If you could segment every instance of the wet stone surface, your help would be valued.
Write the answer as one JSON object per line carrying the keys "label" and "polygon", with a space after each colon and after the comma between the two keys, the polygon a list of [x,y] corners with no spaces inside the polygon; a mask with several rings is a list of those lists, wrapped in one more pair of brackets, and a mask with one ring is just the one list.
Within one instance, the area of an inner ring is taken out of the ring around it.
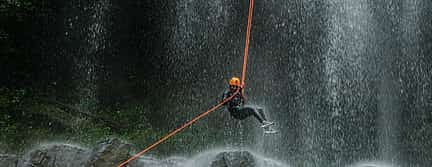
{"label": "wet stone surface", "polygon": [[217,155],[215,159],[211,164],[211,167],[256,167],[257,165],[256,161],[254,157],[250,152],[244,151],[235,151],[231,152],[223,152]]}
{"label": "wet stone surface", "polygon": [[87,166],[94,167],[116,166],[129,157],[129,153],[131,149],[131,145],[123,142],[118,139],[109,139],[99,143],[93,150],[88,162]]}
{"label": "wet stone surface", "polygon": [[[130,144],[115,138],[113,139],[108,139],[100,142],[92,149],[85,148],[74,145],[58,143],[40,146],[28,152],[21,157],[7,154],[0,154],[0,167],[101,167],[116,166],[133,155],[132,151],[133,147]],[[239,151],[235,150],[225,151],[211,151],[202,153],[194,157],[187,158],[183,157],[172,157],[160,159],[146,155],[132,161],[127,165],[130,167],[282,167],[285,166],[275,161],[258,155],[249,151]]]}
{"label": "wet stone surface", "polygon": [[98,167],[115,166],[119,164],[130,156],[129,153],[131,149],[130,144],[123,142],[118,139],[108,139],[101,142],[95,147],[91,150],[89,149],[67,144],[54,144],[42,146],[31,151],[26,154],[19,160],[18,167],[87,167]]}
{"label": "wet stone surface", "polygon": [[4,154],[0,154],[0,167],[15,167],[17,166],[18,158],[16,155]]}
{"label": "wet stone surface", "polygon": [[17,167],[68,167],[85,166],[85,165],[90,154],[88,150],[76,146],[65,144],[57,144],[53,145],[49,145],[38,148],[31,151],[22,158],[19,163]]}

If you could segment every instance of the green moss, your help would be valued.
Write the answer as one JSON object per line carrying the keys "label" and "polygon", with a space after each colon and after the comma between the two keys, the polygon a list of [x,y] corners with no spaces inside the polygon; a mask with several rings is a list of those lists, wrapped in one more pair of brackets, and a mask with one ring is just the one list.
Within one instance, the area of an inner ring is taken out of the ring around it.
{"label": "green moss", "polygon": [[[31,91],[20,89],[13,90],[5,88],[1,88],[0,103],[0,109],[2,109],[2,114],[0,118],[0,146],[4,150],[15,153],[26,150],[30,147],[43,143],[51,141],[81,144],[88,147],[92,147],[98,142],[110,137],[119,137],[122,139],[134,144],[139,149],[144,148],[160,139],[172,130],[165,127],[155,127],[146,119],[152,115],[152,111],[145,103],[139,104],[127,104],[115,108],[111,107],[103,108],[99,106],[99,110],[89,112],[111,121],[123,125],[119,128],[113,129],[105,123],[83,115],[74,113],[74,111],[66,111],[62,108],[51,103],[47,103],[39,100],[38,94]],[[161,144],[151,152],[157,156],[171,155],[177,153],[182,153],[205,149],[209,145],[221,140],[213,136],[222,136],[209,131],[202,123],[188,128]]]}
{"label": "green moss", "polygon": [[12,7],[27,9],[29,9],[33,8],[33,3],[29,0],[15,0],[13,1],[5,1],[7,2],[3,5],[8,5]]}

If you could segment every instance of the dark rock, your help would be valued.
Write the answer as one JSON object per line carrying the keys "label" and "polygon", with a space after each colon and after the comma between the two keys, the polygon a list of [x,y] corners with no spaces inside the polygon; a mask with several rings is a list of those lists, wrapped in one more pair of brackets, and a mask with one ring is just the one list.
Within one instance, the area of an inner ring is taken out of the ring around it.
{"label": "dark rock", "polygon": [[85,165],[90,154],[90,152],[86,149],[71,145],[65,144],[59,144],[55,145],[48,145],[34,150],[25,155],[18,165],[18,167],[72,167],[85,166]]}
{"label": "dark rock", "polygon": [[130,155],[129,154],[132,148],[130,144],[125,143],[118,139],[109,139],[104,141],[99,144],[94,148],[90,157],[89,158],[88,165],[86,166],[93,167],[101,167],[116,166],[122,162],[130,157]]}
{"label": "dark rock", "polygon": [[18,162],[18,160],[17,156],[13,155],[5,154],[0,154],[0,167],[16,167]]}
{"label": "dark rock", "polygon": [[[0,167],[115,167],[130,157],[131,157],[132,146],[118,139],[109,139],[99,143],[93,150],[91,150],[67,144],[56,144],[46,145],[31,151],[20,159],[12,155],[4,155],[0,154]],[[163,159],[158,159],[150,157],[141,157],[136,160],[131,161],[127,166],[130,167],[182,167],[186,166],[205,167],[286,167],[282,163],[254,154],[248,151],[211,151],[200,154],[196,158],[188,159],[178,157],[174,157]]]}
{"label": "dark rock", "polygon": [[211,167],[256,167],[257,165],[256,161],[254,157],[250,152],[244,151],[234,151],[230,152],[223,152],[217,155],[215,159],[211,164]]}
{"label": "dark rock", "polygon": [[129,153],[131,149],[130,145],[120,141],[119,139],[109,139],[104,141],[99,144],[91,151],[90,150],[71,145],[65,144],[54,144],[41,147],[31,151],[22,158],[18,164],[18,167],[86,167],[99,167],[116,166],[129,157]]}

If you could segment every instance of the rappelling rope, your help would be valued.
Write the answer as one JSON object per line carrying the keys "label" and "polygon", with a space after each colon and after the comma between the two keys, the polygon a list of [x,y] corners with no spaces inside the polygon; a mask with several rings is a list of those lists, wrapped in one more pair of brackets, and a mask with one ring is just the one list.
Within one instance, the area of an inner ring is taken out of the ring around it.
{"label": "rappelling rope", "polygon": [[242,81],[241,79],[242,87],[242,91],[244,91],[245,83],[246,69],[247,65],[248,53],[250,42],[250,35],[252,23],[253,11],[254,4],[254,0],[250,0],[249,6],[248,19],[247,29],[246,34],[246,38],[244,52],[243,66],[242,73]]}
{"label": "rappelling rope", "polygon": [[[239,92],[239,90],[237,90],[233,95],[225,99],[221,102],[215,106],[203,113],[199,115],[190,121],[161,138],[156,142],[146,148],[120,164],[116,167],[122,167],[132,161],[149,151],[155,147],[178,133],[196,122],[207,115],[221,107],[226,103],[236,96]],[[244,52],[243,70],[242,73],[242,89],[243,87],[244,89],[245,81],[246,69],[248,53],[249,46],[250,40],[250,33],[251,29],[252,21],[253,8],[254,0],[250,0],[249,8],[248,21],[246,36],[246,40]]]}
{"label": "rappelling rope", "polygon": [[176,134],[194,123],[203,117],[214,111],[222,106],[229,101],[239,93],[239,90],[237,90],[233,95],[228,98],[227,98],[220,103],[215,106],[207,111],[201,114],[185,124],[173,131],[168,134],[164,137],[158,140],[158,141],[151,145],[146,148],[132,157],[120,164],[118,167],[122,167],[127,164],[131,161],[136,159],[142,155],[158,145]]}

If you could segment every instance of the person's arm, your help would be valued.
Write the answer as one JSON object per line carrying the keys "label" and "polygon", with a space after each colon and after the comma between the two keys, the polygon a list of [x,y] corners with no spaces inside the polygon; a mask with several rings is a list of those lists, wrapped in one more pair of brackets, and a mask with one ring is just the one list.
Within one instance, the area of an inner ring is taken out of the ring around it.
{"label": "person's arm", "polygon": [[[218,103],[221,103],[227,98],[228,94],[228,93],[229,92],[225,91],[222,96],[222,100]],[[225,105],[228,103],[223,104]]]}
{"label": "person's arm", "polygon": [[245,95],[244,96],[243,91],[241,88],[239,94],[240,92],[241,102],[243,105],[247,99]]}

